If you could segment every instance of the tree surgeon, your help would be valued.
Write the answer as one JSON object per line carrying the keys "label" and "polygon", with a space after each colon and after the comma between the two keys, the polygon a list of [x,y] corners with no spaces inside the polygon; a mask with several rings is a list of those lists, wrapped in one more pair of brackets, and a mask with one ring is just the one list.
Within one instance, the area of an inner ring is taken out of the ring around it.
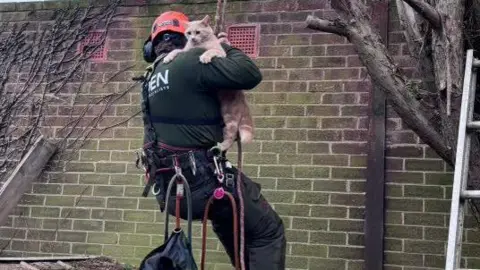
{"label": "tree surgeon", "polygon": [[[199,58],[205,49],[193,49],[181,54],[172,62],[165,64],[160,61],[166,54],[174,49],[183,48],[187,41],[184,34],[188,17],[182,13],[170,11],[162,14],[153,22],[151,33],[144,45],[144,60],[153,64],[149,67],[151,72],[143,86],[143,97],[142,106],[145,131],[144,142],[145,161],[149,180],[144,192],[144,197],[151,189],[156,196],[161,212],[165,210],[165,200],[169,200],[167,210],[172,216],[175,211],[175,194],[165,194],[166,183],[174,174],[175,164],[180,167],[189,184],[192,195],[193,220],[202,220],[207,201],[217,186],[213,156],[211,149],[222,140],[223,123],[216,93],[217,89],[231,89],[221,91],[251,90],[261,82],[262,76],[258,68],[251,59],[238,49],[232,47],[225,42],[221,43],[228,56],[224,58],[214,58],[210,64],[201,64]],[[286,241],[283,222],[262,195],[260,185],[242,174],[243,183],[245,246],[244,252],[246,269],[270,270],[285,269],[285,253]],[[210,209],[208,217],[211,221],[213,229],[227,252],[233,266],[234,260],[232,207],[227,203],[216,202]],[[236,175],[237,168],[229,165],[223,152],[221,163],[224,172]],[[236,176],[230,184],[226,183],[224,188],[238,199],[235,192]],[[186,199],[181,201],[180,213],[181,219],[186,219],[187,213]]]}

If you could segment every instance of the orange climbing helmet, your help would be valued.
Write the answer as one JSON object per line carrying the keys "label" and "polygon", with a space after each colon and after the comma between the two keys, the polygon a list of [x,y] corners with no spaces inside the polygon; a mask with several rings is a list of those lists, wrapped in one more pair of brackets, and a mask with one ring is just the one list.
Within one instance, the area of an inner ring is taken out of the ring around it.
{"label": "orange climbing helmet", "polygon": [[153,23],[150,36],[150,40],[154,40],[159,34],[166,31],[170,31],[179,33],[184,34],[186,30],[186,25],[189,21],[188,17],[184,14],[180,12],[174,11],[169,11],[163,13],[155,19],[154,23]]}

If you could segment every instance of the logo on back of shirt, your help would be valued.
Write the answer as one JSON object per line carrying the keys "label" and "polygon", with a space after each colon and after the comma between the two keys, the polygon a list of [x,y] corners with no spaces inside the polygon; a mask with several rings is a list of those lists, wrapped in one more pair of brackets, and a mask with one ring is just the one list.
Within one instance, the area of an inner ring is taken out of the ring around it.
{"label": "logo on back of shirt", "polygon": [[168,69],[163,72],[158,72],[151,76],[149,83],[149,97],[151,97],[158,93],[162,91],[169,90],[169,81],[168,74],[169,76],[169,71]]}

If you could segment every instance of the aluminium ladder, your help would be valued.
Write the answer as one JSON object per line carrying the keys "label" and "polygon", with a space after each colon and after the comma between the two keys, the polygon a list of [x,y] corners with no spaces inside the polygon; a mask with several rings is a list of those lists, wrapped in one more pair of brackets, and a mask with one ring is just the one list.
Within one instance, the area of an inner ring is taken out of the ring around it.
{"label": "aluminium ladder", "polygon": [[458,130],[458,136],[453,185],[451,203],[450,217],[448,237],[448,242],[446,258],[445,270],[460,270],[461,253],[462,237],[464,225],[465,211],[465,202],[470,199],[480,199],[480,190],[466,190],[469,169],[469,161],[471,145],[471,137],[475,130],[480,130],[480,121],[472,121],[475,97],[477,77],[477,70],[480,66],[480,60],[474,58],[473,54],[474,50],[467,50],[465,66],[461,109]]}

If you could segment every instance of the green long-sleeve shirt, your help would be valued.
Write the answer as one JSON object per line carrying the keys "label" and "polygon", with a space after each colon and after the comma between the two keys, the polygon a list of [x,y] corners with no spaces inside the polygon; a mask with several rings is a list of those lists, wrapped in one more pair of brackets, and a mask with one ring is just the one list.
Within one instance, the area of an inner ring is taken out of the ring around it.
{"label": "green long-sleeve shirt", "polygon": [[[223,140],[222,128],[223,123],[216,91],[241,90],[251,90],[261,82],[262,78],[261,72],[251,59],[238,49],[222,44],[228,56],[224,58],[213,58],[211,63],[203,64],[199,61],[199,57],[206,50],[197,48],[180,54],[169,64],[158,63],[148,82],[149,105],[150,115],[158,141],[172,146],[187,147],[210,147]],[[150,142],[149,136],[145,136],[145,143]]]}

